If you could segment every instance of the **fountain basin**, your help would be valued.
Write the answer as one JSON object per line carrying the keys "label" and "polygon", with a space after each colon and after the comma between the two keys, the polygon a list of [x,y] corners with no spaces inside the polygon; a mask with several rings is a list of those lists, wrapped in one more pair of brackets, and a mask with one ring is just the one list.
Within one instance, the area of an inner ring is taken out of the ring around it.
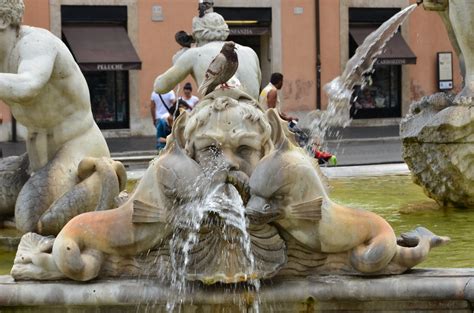
{"label": "fountain basin", "polygon": [[[415,269],[406,274],[388,277],[328,276],[315,276],[286,280],[282,278],[264,281],[259,294],[261,312],[352,311],[408,311],[419,310],[472,312],[471,308],[474,297],[473,281],[474,269]],[[449,245],[433,250],[431,256],[420,266],[439,267],[471,267],[474,256],[469,233],[468,221],[474,217],[469,211],[448,212],[437,210],[435,202],[427,198],[418,186],[413,185],[408,175],[409,171],[405,164],[323,168],[332,186],[331,194],[338,201],[352,207],[364,207],[385,217],[399,234],[420,224],[426,224],[437,232],[449,235],[453,240]],[[157,280],[143,278],[131,279],[96,280],[87,284],[69,281],[35,282],[14,282],[10,276],[0,276],[0,312],[62,312],[66,309],[71,312],[166,312],[166,304],[172,294],[171,289]],[[231,312],[252,311],[252,301],[258,296],[243,288],[223,287],[223,285],[207,286],[197,283],[188,294],[181,312],[211,312],[216,309]],[[429,202],[433,210],[401,213],[407,203]],[[9,273],[6,266],[4,273]]]}
{"label": "fountain basin", "polygon": [[[328,176],[331,187],[331,195],[338,202],[351,207],[368,209],[384,217],[393,227],[397,234],[411,230],[421,225],[425,225],[436,232],[449,236],[452,240],[448,245],[432,250],[430,256],[418,267],[445,268],[474,267],[474,244],[472,240],[470,225],[474,222],[474,212],[470,210],[453,209],[445,210],[440,210],[435,202],[423,194],[422,188],[412,183],[408,168],[405,164],[384,164],[382,165],[335,167],[323,167],[322,171]],[[9,274],[15,254],[16,248],[12,250],[0,245],[0,275]],[[129,175],[135,182],[142,177],[144,171],[135,171]],[[130,193],[135,186],[131,184],[126,188]],[[17,235],[6,232],[5,237],[12,236],[16,239]]]}
{"label": "fountain basin", "polygon": [[[339,312],[343,310],[360,311],[408,311],[421,310],[425,312],[440,311],[472,312],[471,308],[474,303],[474,269],[416,269],[404,275],[372,278],[351,276],[316,276],[298,279],[268,281],[263,283],[259,295],[261,312],[309,312],[328,311]],[[87,284],[76,282],[14,282],[10,276],[0,276],[0,308],[1,312],[43,312],[63,312],[66,307],[69,312],[155,312],[166,311],[166,303],[172,291],[166,286],[154,280],[140,279],[99,280]],[[196,284],[186,298],[181,312],[210,312],[217,309],[232,312],[252,311],[252,303],[258,296],[242,288],[225,291],[221,286],[209,287]]]}

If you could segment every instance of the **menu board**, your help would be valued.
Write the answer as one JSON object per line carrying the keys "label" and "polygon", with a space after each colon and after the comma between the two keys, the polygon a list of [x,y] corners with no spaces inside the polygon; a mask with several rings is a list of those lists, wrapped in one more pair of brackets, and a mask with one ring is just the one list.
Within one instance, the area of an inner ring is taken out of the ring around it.
{"label": "menu board", "polygon": [[438,60],[438,88],[441,90],[448,90],[453,89],[453,80],[452,57],[452,52],[440,52],[437,54]]}

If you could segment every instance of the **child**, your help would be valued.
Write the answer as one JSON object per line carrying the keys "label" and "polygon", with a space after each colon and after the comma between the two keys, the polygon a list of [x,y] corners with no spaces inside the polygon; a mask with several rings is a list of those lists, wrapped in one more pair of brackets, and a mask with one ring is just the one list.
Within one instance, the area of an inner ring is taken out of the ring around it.
{"label": "child", "polygon": [[160,119],[158,119],[156,127],[157,131],[157,140],[156,149],[157,149],[159,153],[166,145],[166,139],[169,134],[171,134],[171,130],[173,122],[173,115],[169,114],[165,117]]}
{"label": "child", "polygon": [[175,107],[170,108],[170,114],[168,114],[163,118],[159,119],[156,126],[157,130],[157,142],[156,147],[158,151],[158,153],[163,149],[165,148],[166,144],[166,139],[171,133],[172,128],[174,120],[178,118],[181,113],[185,110],[180,108],[175,112]]}

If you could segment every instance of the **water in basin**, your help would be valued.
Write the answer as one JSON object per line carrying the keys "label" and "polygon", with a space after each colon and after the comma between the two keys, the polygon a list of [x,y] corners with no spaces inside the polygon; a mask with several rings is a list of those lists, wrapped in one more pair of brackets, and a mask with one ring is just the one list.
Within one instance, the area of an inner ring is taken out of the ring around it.
{"label": "water in basin", "polygon": [[369,210],[377,213],[387,220],[393,227],[397,235],[403,232],[409,231],[419,226],[423,226],[437,234],[450,237],[452,241],[447,245],[432,250],[427,260],[420,264],[419,267],[474,267],[474,252],[471,231],[471,226],[474,222],[474,211],[455,209],[443,210],[438,208],[437,204],[423,193],[422,189],[411,181],[411,176],[386,176],[384,177],[356,178],[336,179],[330,181],[331,189],[331,198],[337,202],[345,205]]}

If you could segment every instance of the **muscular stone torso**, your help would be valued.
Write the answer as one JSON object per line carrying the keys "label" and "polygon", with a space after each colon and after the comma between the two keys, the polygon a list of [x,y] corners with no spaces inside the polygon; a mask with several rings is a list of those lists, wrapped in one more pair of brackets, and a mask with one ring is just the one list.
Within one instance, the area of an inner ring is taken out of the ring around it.
{"label": "muscular stone torso", "polygon": [[73,57],[65,45],[57,38],[46,30],[26,26],[22,26],[19,34],[19,38],[4,66],[7,73],[17,73],[18,71],[24,49],[34,49],[34,41],[42,39],[52,45],[52,50],[57,51],[52,72],[48,81],[33,98],[17,101],[6,101],[11,108],[13,116],[28,129],[27,147],[30,158],[38,159],[37,166],[41,166],[52,158],[57,151],[67,142],[91,129],[94,125],[90,107],[89,92],[86,81]]}

